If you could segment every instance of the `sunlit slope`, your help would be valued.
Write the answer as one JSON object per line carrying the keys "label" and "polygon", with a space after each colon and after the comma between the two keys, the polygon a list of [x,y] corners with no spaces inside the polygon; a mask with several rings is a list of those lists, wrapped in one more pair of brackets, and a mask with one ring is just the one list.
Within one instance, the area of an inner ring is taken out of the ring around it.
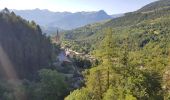
{"label": "sunlit slope", "polygon": [[[169,21],[170,11],[170,6],[168,5],[170,2],[170,0],[162,0],[150,4],[134,12],[127,13],[123,16],[118,18],[106,21],[106,22],[89,25],[84,27],[80,28],[70,31],[65,32],[64,39],[68,41],[71,41],[74,45],[79,46],[83,44],[85,46],[87,45],[88,47],[87,48],[83,47],[81,51],[91,51],[91,47],[92,48],[98,43],[102,40],[105,35],[104,32],[102,32],[103,29],[108,28],[112,28],[115,34],[119,34],[120,35],[125,34],[130,32],[127,31],[134,29],[133,27],[137,27],[138,26],[142,23],[145,23],[146,27],[150,25],[150,24],[154,24],[155,20],[157,22],[164,23],[161,21],[164,20]],[[139,27],[135,30],[141,31],[137,29],[142,28],[142,27],[143,26]],[[151,7],[155,9],[150,9],[147,7]],[[74,50],[74,47],[69,44],[69,46],[71,46]],[[142,31],[149,31],[146,29]],[[166,27],[165,25],[164,29]],[[160,18],[161,20],[159,20]],[[167,5],[164,5],[165,4]],[[141,10],[142,9],[144,10]]]}

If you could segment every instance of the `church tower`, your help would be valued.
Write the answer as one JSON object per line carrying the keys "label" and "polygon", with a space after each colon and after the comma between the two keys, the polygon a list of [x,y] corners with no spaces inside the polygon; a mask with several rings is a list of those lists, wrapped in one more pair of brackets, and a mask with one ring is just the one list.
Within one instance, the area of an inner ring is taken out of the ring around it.
{"label": "church tower", "polygon": [[60,38],[59,31],[57,29],[57,33],[55,37],[55,41],[58,43],[60,43]]}

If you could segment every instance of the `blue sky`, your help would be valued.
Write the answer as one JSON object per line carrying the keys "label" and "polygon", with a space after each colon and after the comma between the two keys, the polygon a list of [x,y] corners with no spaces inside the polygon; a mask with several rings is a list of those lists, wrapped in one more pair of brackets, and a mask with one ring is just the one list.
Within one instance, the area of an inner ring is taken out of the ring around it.
{"label": "blue sky", "polygon": [[109,14],[115,14],[129,12],[134,11],[151,2],[155,1],[157,0],[0,0],[0,9],[2,9],[5,7],[9,8],[10,9],[17,9],[21,10],[28,9],[33,9],[37,8],[42,9],[47,9],[51,11],[61,11],[59,12],[67,11],[71,12],[86,11],[93,11],[104,10]]}

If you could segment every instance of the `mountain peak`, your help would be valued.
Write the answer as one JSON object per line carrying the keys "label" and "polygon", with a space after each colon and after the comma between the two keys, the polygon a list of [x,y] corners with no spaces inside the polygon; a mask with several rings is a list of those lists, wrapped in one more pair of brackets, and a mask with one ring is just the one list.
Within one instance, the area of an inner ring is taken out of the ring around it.
{"label": "mountain peak", "polygon": [[98,13],[104,14],[108,14],[103,10],[99,10]]}
{"label": "mountain peak", "polygon": [[105,11],[103,10],[99,10],[99,12],[104,12],[105,14]]}

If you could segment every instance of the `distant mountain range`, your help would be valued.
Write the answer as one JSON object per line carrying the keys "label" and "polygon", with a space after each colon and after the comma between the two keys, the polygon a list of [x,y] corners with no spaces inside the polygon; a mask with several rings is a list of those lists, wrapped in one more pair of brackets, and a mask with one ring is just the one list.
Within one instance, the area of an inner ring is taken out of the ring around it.
{"label": "distant mountain range", "polygon": [[33,20],[41,26],[46,29],[47,31],[48,27],[55,29],[60,28],[58,29],[63,29],[68,30],[73,29],[84,26],[85,25],[94,23],[109,19],[111,19],[117,17],[122,16],[122,14],[118,15],[108,15],[104,10],[89,12],[78,12],[74,13],[68,12],[52,12],[48,10],[32,9],[34,10],[12,10],[18,15],[19,15],[24,18],[28,20]]}

